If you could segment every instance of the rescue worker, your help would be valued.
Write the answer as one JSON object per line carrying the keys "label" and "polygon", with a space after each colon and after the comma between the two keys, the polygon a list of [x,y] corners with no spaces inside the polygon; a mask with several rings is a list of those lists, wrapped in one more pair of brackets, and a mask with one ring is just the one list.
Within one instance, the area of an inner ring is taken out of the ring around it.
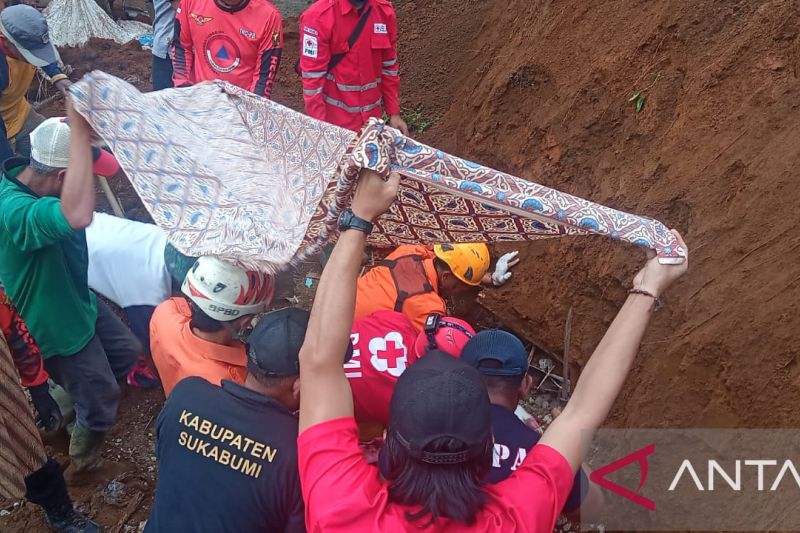
{"label": "rescue worker", "polygon": [[60,58],[57,51],[49,39],[47,22],[38,10],[28,5],[14,5],[0,11],[0,93],[0,162],[14,156],[14,152],[23,157],[30,157],[29,134],[46,119],[34,110],[29,103],[26,96],[39,67],[55,88],[65,94],[71,82],[59,67]]}
{"label": "rescue worker", "polygon": [[[0,498],[13,501],[24,497],[43,508],[45,514],[44,523],[52,530],[70,533],[93,533],[101,531],[98,525],[74,509],[59,463],[47,455],[38,430],[58,424],[61,415],[57,404],[48,391],[48,375],[44,368],[40,352],[21,317],[0,287],[0,388],[3,392],[0,396],[0,447],[3,451],[0,457]],[[30,391],[38,416],[38,423],[34,424],[29,405],[19,382]]]}
{"label": "rescue worker", "polygon": [[428,317],[422,332],[418,332],[407,316],[395,311],[379,311],[354,321],[351,333],[351,342],[353,346],[353,356],[344,368],[353,393],[355,418],[361,429],[361,441],[367,441],[382,433],[388,422],[389,405],[395,384],[404,371],[430,350],[439,350],[459,358],[463,347],[475,334],[474,329],[466,322],[457,318],[433,314]]}
{"label": "rescue worker", "polygon": [[299,406],[299,374],[298,353],[303,342],[309,318],[308,310],[288,308],[266,314],[255,327],[248,341],[247,377],[243,384],[224,379],[219,386],[199,377],[189,377],[176,384],[156,422],[156,444],[159,472],[154,503],[144,531],[148,533],[187,531],[198,533],[280,532],[285,533],[304,532],[304,511],[297,468],[297,418],[295,414]]}
{"label": "rescue worker", "polygon": [[241,341],[252,328],[253,317],[264,312],[271,301],[274,290],[274,280],[271,276],[255,271],[247,271],[213,256],[205,256],[198,259],[187,274],[182,286],[184,297],[170,298],[156,307],[150,322],[151,353],[167,397],[178,382],[187,377],[196,376],[218,386],[224,378],[242,384],[247,376],[245,348]]}
{"label": "rescue worker", "polygon": [[[633,281],[627,299],[588,362],[563,413],[549,427],[510,478],[491,486],[484,480],[491,466],[493,448],[491,406],[484,382],[477,370],[466,363],[439,351],[430,351],[406,370],[399,379],[390,403],[387,437],[376,468],[366,463],[359,449],[352,396],[340,359],[349,342],[358,275],[369,229],[340,218],[341,233],[320,280],[300,355],[300,398],[298,463],[308,531],[332,533],[357,531],[408,532],[424,530],[494,532],[521,531],[552,531],[582,462],[586,442],[607,417],[624,384],[661,294],[687,270],[689,258],[681,265],[662,265],[653,250]],[[362,220],[371,222],[389,210],[396,199],[400,178],[394,173],[386,180],[376,173],[363,170],[353,197],[352,212]],[[687,249],[679,234],[672,232],[680,245]]]}
{"label": "rescue worker", "polygon": [[301,45],[299,67],[302,80],[306,112],[311,117],[357,132],[370,117],[382,117],[384,110],[389,117],[388,124],[408,136],[408,127],[400,115],[400,81],[397,48],[398,26],[395,12],[390,0],[318,0],[301,15],[299,23]]}
{"label": "rescue worker", "polygon": [[[150,321],[156,306],[168,299],[172,293],[172,281],[165,263],[166,234],[158,226],[118,217],[105,213],[95,212],[91,226],[86,227],[86,237],[89,256],[88,271],[88,281],[90,288],[116,304],[124,313],[130,328],[149,353],[150,347]],[[156,388],[159,383],[143,355],[127,378],[127,385],[146,388]]]}
{"label": "rescue worker", "polygon": [[267,0],[181,0],[176,13],[173,46],[173,79],[175,87],[183,87],[204,81],[220,79],[266,98],[270,98],[280,62],[283,44],[282,23],[281,15],[275,6]]}
{"label": "rescue worker", "polygon": [[[517,337],[506,331],[493,329],[482,331],[468,341],[462,351],[462,359],[479,371],[486,385],[491,405],[492,432],[494,443],[492,466],[487,477],[489,483],[498,483],[510,477],[541,438],[541,434],[522,421],[515,413],[520,403],[529,397],[533,384],[533,376],[528,373],[528,353],[523,344]],[[582,466],[577,472],[572,488],[563,507],[563,513],[575,522],[584,523],[594,522],[599,516],[604,500],[600,487],[589,482],[587,466]]]}
{"label": "rescue worker", "polygon": [[468,291],[483,284],[501,286],[511,278],[510,268],[518,264],[517,251],[503,255],[498,261],[494,273],[489,274],[490,258],[488,247],[483,243],[444,243],[430,247],[419,245],[404,245],[399,247],[359,278],[354,319],[359,319],[379,310],[393,310],[401,312],[408,316],[417,331],[421,331],[429,314],[444,315],[446,310],[445,298]]}
{"label": "rescue worker", "polygon": [[101,462],[100,452],[106,435],[115,422],[120,396],[119,381],[125,378],[144,349],[132,333],[101,299],[97,299],[88,286],[88,254],[84,228],[91,223],[96,199],[94,174],[114,175],[120,167],[110,153],[91,147],[91,126],[73,108],[68,99],[69,126],[63,118],[49,118],[31,133],[31,159],[14,158],[4,161],[0,192],[0,275],[7,293],[25,320],[41,351],[46,369],[53,379],[67,391],[74,402],[76,421],[70,440],[71,467],[76,473],[98,467]]}

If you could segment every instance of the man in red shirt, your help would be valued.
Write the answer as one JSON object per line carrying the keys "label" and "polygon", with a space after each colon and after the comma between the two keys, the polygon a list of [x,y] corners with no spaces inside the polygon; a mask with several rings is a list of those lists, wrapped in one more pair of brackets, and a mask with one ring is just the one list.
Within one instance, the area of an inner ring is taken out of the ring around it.
{"label": "man in red shirt", "polygon": [[173,80],[176,87],[188,86],[202,81],[220,79],[264,97],[270,98],[281,57],[283,41],[281,15],[272,3],[266,0],[181,0],[176,13],[173,47]]}
{"label": "man in red shirt", "polygon": [[353,322],[351,341],[353,345],[353,356],[345,366],[345,373],[353,393],[354,415],[363,431],[370,424],[374,430],[368,435],[362,431],[362,440],[368,440],[383,431],[389,420],[389,405],[395,385],[402,373],[429,350],[439,350],[458,358],[463,347],[476,332],[466,321],[451,317],[443,317],[437,314],[430,315],[422,332],[418,333],[410,319],[402,313],[394,311],[379,311]]}
{"label": "man in red shirt", "polygon": [[357,132],[370,117],[382,117],[383,110],[389,115],[389,125],[408,135],[408,127],[400,115],[399,87],[400,83],[397,49],[397,18],[390,0],[318,0],[300,16],[300,32],[301,40],[300,67],[307,115]]}
{"label": "man in red shirt", "polygon": [[686,271],[688,260],[680,265],[661,265],[654,253],[636,277],[626,302],[585,367],[570,402],[510,477],[494,486],[484,483],[492,458],[491,408],[486,388],[476,368],[439,351],[430,351],[401,375],[392,397],[386,444],[379,459],[381,478],[378,469],[366,463],[358,446],[358,433],[353,414],[353,399],[340,361],[348,346],[358,273],[371,222],[389,209],[397,195],[399,176],[393,173],[386,182],[374,172],[363,171],[352,202],[352,215],[340,220],[341,233],[320,280],[303,347],[300,352],[300,413],[298,445],[298,464],[306,511],[306,524],[308,531],[498,531],[551,531],[571,489],[575,473],[581,464],[586,432],[596,430],[608,414],[629,372],[656,302],[665,289]]}

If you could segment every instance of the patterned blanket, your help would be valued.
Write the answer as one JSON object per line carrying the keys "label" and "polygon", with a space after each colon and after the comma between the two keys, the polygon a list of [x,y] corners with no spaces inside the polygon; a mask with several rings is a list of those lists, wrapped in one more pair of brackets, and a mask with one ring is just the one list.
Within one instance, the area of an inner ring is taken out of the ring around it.
{"label": "patterned blanket", "polygon": [[407,243],[520,241],[559,236],[599,234],[656,250],[663,262],[681,262],[684,253],[666,227],[655,220],[621,212],[461,159],[412,140],[374,119],[358,134],[327,124],[222,82],[144,94],[125,82],[102,72],[93,72],[72,87],[76,107],[113,151],[155,222],[167,232],[170,240],[183,253],[194,256],[217,254],[247,266],[275,272],[310,256],[336,235],[336,218],[349,201],[361,167],[384,172],[392,168],[403,175],[400,194],[390,213],[382,216],[369,240],[374,245],[387,247]]}

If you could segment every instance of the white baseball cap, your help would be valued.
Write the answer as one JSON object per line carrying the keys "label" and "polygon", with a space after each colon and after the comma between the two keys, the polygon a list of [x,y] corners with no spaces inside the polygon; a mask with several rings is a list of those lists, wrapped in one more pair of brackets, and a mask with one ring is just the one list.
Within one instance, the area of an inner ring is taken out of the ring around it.
{"label": "white baseball cap", "polygon": [[[56,168],[67,168],[69,163],[70,128],[65,117],[54,117],[46,120],[30,133],[31,153],[31,159],[45,166]],[[113,176],[120,170],[120,166],[115,157],[109,152],[92,146],[94,164],[93,169],[95,174],[103,176]]]}

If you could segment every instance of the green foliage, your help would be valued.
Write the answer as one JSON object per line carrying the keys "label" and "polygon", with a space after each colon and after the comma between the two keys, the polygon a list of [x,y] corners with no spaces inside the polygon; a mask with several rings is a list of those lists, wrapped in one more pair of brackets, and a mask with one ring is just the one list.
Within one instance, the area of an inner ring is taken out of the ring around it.
{"label": "green foliage", "polygon": [[[401,108],[400,116],[406,121],[410,133],[422,134],[436,123],[436,118],[428,114],[422,105],[420,105],[413,109],[402,107]],[[388,123],[388,117],[384,112],[383,120]]]}
{"label": "green foliage", "polygon": [[635,108],[637,113],[641,111],[644,105],[646,98],[641,91],[637,91],[627,100],[630,102],[635,102]]}
{"label": "green foliage", "polygon": [[636,112],[639,113],[643,108],[646,100],[646,96],[644,93],[652,89],[662,76],[661,71],[655,74],[653,82],[648,86],[643,89],[639,90],[635,90],[631,96],[629,97],[628,102],[634,102]]}

